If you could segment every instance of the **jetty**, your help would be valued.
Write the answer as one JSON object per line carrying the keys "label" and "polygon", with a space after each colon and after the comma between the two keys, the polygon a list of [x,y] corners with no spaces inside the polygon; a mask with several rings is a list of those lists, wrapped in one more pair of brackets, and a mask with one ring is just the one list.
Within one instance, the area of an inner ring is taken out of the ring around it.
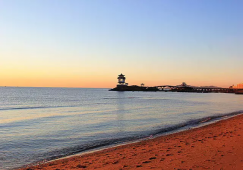
{"label": "jetty", "polygon": [[140,86],[136,85],[133,85],[129,86],[128,83],[125,82],[126,78],[125,75],[121,74],[119,74],[117,80],[118,78],[118,83],[116,87],[112,89],[109,90],[112,91],[153,91],[158,92],[156,91],[165,92],[169,92],[167,91],[176,92],[184,92],[203,93],[240,93],[243,91],[243,87],[242,89],[233,88],[235,87],[231,86],[229,88],[225,88],[212,86],[193,86],[187,85],[184,81],[182,84],[174,86],[172,85],[162,85],[149,87],[144,85],[143,82]]}

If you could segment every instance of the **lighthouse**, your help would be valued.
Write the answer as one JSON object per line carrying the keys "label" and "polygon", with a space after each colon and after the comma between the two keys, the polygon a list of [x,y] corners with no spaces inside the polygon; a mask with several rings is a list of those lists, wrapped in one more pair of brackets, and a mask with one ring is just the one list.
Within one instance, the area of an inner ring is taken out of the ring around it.
{"label": "lighthouse", "polygon": [[127,86],[128,84],[129,83],[125,83],[125,78],[126,80],[125,75],[121,74],[117,76],[119,77],[117,78],[118,80],[118,86]]}

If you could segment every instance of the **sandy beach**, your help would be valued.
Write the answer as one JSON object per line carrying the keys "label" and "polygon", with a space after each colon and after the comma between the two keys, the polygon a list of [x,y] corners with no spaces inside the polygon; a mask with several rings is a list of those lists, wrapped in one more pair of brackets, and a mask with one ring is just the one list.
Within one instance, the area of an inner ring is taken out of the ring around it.
{"label": "sandy beach", "polygon": [[243,169],[243,148],[242,144],[243,138],[243,115],[239,115],[234,117],[205,126],[169,135],[146,140],[140,142],[124,145],[86,154],[79,156],[75,156],[50,162],[36,166],[22,168],[26,170],[43,169],[53,170],[76,169],[102,169],[106,170],[137,169],[182,169],[208,169],[239,170]]}

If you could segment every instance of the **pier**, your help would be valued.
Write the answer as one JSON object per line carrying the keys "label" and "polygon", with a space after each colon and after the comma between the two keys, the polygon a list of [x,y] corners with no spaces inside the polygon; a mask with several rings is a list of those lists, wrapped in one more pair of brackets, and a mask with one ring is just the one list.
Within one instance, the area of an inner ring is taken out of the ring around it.
{"label": "pier", "polygon": [[173,86],[171,85],[155,86],[157,87],[159,91],[165,91],[182,92],[188,92],[205,93],[234,93],[235,91],[235,89],[229,88],[213,87],[205,87],[189,86],[185,84],[182,83],[182,85]]}

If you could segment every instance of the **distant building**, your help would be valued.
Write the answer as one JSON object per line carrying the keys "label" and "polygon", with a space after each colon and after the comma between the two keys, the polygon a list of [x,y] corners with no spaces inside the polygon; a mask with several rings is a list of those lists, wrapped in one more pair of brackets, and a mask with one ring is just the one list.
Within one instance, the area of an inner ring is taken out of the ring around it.
{"label": "distant building", "polygon": [[118,80],[118,86],[127,86],[128,84],[129,83],[125,83],[125,78],[126,80],[125,75],[121,74],[117,76],[119,77],[117,78]]}
{"label": "distant building", "polygon": [[238,89],[243,89],[243,83],[239,83],[241,84],[237,84],[236,86],[233,86],[233,88]]}
{"label": "distant building", "polygon": [[186,82],[182,82],[181,86],[186,87],[187,87],[187,86]]}

